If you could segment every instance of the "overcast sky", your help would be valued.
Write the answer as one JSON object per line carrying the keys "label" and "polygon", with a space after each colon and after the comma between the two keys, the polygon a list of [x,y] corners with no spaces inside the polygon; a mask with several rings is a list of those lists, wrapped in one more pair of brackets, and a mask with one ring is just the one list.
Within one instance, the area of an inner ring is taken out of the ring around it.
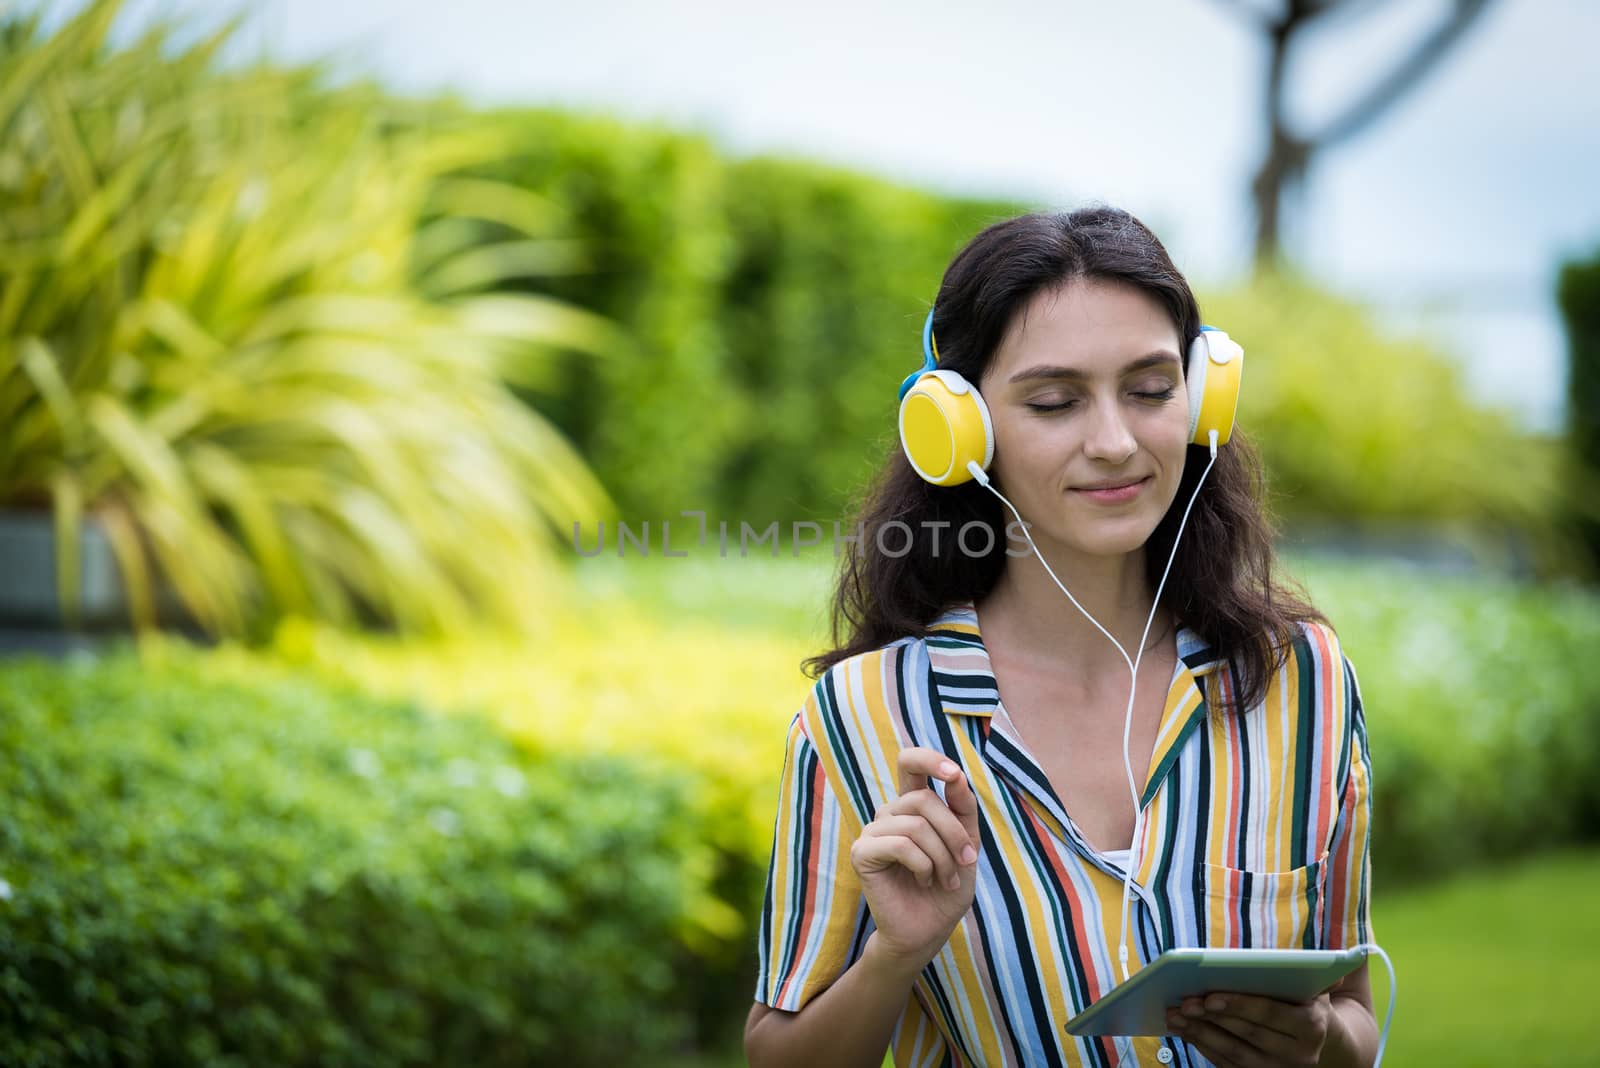
{"label": "overcast sky", "polygon": [[[337,56],[343,67],[410,88],[453,87],[484,101],[569,104],[658,119],[709,134],[733,152],[779,151],[835,162],[939,190],[1017,196],[1050,207],[1102,199],[1132,209],[1160,232],[1182,267],[1203,283],[1235,277],[1247,264],[1250,238],[1246,188],[1259,151],[1264,47],[1222,0],[989,0],[985,5],[827,0],[781,5],[724,0],[516,2],[485,0],[256,0],[244,34],[253,46],[284,57]],[[1290,251],[1325,281],[1381,305],[1395,323],[1423,322],[1451,343],[1481,396],[1513,407],[1529,425],[1552,427],[1560,420],[1566,351],[1551,292],[1561,257],[1600,246],[1600,3],[1593,0],[1499,0],[1428,80],[1359,139],[1332,150],[1316,165]],[[1311,124],[1334,113],[1444,10],[1445,0],[1375,0],[1310,36],[1294,67],[1294,107]]]}

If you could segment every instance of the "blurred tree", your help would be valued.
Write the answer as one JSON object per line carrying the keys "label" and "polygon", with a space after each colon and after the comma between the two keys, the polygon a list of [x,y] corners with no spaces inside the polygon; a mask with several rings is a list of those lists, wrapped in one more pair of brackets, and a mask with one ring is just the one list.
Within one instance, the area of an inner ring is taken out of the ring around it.
{"label": "blurred tree", "polygon": [[1567,261],[1561,269],[1558,284],[1558,300],[1566,326],[1570,356],[1569,360],[1567,418],[1568,436],[1574,462],[1569,482],[1574,488],[1569,497],[1574,505],[1572,519],[1579,536],[1586,545],[1596,573],[1600,575],[1600,249],[1589,257]]}
{"label": "blurred tree", "polygon": [[1287,88],[1291,46],[1304,29],[1329,15],[1361,13],[1389,6],[1366,0],[1268,0],[1263,4],[1247,0],[1219,0],[1224,6],[1238,13],[1266,38],[1269,54],[1262,113],[1266,123],[1265,154],[1252,179],[1251,192],[1255,216],[1254,256],[1258,270],[1275,264],[1281,257],[1281,231],[1286,200],[1300,189],[1315,153],[1346,141],[1369,126],[1416,85],[1447,54],[1485,10],[1491,0],[1452,0],[1437,24],[1318,132],[1308,133],[1295,129],[1288,116]]}

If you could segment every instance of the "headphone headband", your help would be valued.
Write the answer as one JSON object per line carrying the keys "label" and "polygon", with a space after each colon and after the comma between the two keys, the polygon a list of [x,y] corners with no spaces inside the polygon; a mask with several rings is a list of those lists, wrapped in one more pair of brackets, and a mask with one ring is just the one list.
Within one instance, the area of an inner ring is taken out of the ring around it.
{"label": "headphone headband", "polygon": [[936,341],[933,334],[934,309],[930,308],[924,324],[922,337],[924,362],[922,367],[914,371],[903,380],[898,390],[898,399],[903,400],[917,379],[923,374],[937,368],[938,357]]}
{"label": "headphone headband", "polygon": [[[994,432],[986,404],[977,389],[952,370],[938,370],[939,355],[933,329],[934,310],[930,308],[923,327],[923,366],[906,376],[899,388],[899,428],[902,447],[916,472],[935,485],[954,485],[970,479],[969,463],[987,471],[994,455]],[[1190,407],[1189,418],[1190,445],[1225,445],[1231,436],[1240,384],[1244,351],[1222,330],[1205,325],[1188,346],[1185,376]]]}

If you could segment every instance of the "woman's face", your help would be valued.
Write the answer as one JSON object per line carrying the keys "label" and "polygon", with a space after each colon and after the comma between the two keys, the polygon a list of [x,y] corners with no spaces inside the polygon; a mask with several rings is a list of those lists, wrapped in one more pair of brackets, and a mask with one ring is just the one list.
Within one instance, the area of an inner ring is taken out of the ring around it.
{"label": "woman's face", "polygon": [[1140,550],[1173,502],[1183,469],[1188,435],[1188,405],[1176,328],[1159,303],[1131,285],[1095,279],[1077,279],[1037,294],[1013,321],[978,385],[991,413],[997,445],[991,476],[1029,524],[1035,542],[1090,556],[1113,556]]}

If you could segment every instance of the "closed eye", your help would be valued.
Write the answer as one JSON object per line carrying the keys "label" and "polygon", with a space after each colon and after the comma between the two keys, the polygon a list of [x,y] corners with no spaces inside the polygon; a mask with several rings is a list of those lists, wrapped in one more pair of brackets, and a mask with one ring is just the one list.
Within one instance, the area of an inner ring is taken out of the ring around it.
{"label": "closed eye", "polygon": [[[1160,403],[1171,399],[1175,393],[1175,386],[1169,386],[1163,390],[1153,391],[1132,391],[1131,396],[1150,403]],[[1049,404],[1029,402],[1024,405],[1032,411],[1043,413],[1062,411],[1077,406],[1078,400],[1074,398],[1062,402]]]}

